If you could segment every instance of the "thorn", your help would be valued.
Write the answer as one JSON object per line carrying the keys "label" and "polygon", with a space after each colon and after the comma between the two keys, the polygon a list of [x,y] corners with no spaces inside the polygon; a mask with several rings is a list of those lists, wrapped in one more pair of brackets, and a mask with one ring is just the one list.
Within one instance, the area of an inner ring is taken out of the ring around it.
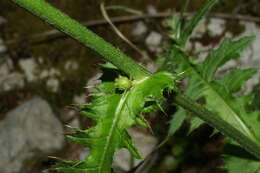
{"label": "thorn", "polygon": [[159,108],[163,113],[164,115],[168,116],[168,115],[161,106],[158,102],[157,100],[156,103]]}
{"label": "thorn", "polygon": [[147,125],[150,132],[153,136],[155,135],[153,130],[148,121],[144,118],[144,120]]}

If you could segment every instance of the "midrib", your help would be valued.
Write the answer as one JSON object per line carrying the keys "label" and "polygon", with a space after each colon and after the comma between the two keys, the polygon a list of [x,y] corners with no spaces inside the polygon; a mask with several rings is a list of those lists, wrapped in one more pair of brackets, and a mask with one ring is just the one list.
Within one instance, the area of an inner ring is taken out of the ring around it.
{"label": "midrib", "polygon": [[104,161],[107,154],[107,153],[109,146],[111,143],[112,136],[115,130],[116,126],[117,123],[120,115],[120,113],[125,103],[125,99],[126,100],[129,93],[130,92],[126,92],[122,97],[119,102],[115,112],[115,117],[112,123],[112,125],[109,131],[108,136],[106,139],[106,141],[103,154],[102,155],[99,170],[98,168],[98,173],[104,173],[103,171],[103,167],[105,163]]}
{"label": "midrib", "polygon": [[[187,62],[189,67],[194,73],[195,71],[195,73],[199,79],[203,81],[203,83],[209,87],[212,91],[219,99],[232,114],[232,115],[238,123],[242,126],[243,130],[250,138],[252,140],[258,143],[258,142],[252,134],[248,128],[243,121],[236,112],[236,111],[232,109],[233,108],[229,106],[229,105],[219,93],[204,79],[197,71],[197,70],[192,67],[186,59],[185,57],[186,64]],[[236,115],[238,116],[233,116]]]}

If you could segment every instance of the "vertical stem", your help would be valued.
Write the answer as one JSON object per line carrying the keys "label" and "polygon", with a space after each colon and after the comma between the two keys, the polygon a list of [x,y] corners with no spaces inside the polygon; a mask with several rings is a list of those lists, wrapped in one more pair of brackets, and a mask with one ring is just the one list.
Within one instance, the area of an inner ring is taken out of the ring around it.
{"label": "vertical stem", "polygon": [[144,68],[137,64],[130,58],[119,50],[91,31],[79,23],[52,6],[43,0],[11,0],[15,3],[31,12],[35,15],[39,17],[43,20],[47,22],[51,25],[75,39],[77,40],[82,44],[92,49],[102,55],[105,59],[113,64],[121,70],[128,74],[128,75],[134,79],[140,79],[150,74]]}

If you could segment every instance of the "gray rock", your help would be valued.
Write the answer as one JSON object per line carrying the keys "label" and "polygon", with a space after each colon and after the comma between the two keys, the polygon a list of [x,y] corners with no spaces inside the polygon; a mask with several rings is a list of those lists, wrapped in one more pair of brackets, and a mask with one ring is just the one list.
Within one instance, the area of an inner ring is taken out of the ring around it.
{"label": "gray rock", "polygon": [[77,62],[73,61],[67,61],[64,66],[65,70],[69,71],[73,71],[78,69],[79,68],[79,64]]}
{"label": "gray rock", "polygon": [[47,80],[46,85],[51,92],[57,92],[59,88],[59,80],[55,78],[51,78]]}
{"label": "gray rock", "polygon": [[210,36],[212,36],[212,37],[221,35],[221,34],[224,30],[225,29],[225,25],[226,21],[222,19],[216,19],[212,18],[209,23],[207,27],[209,32]]}
{"label": "gray rock", "polygon": [[28,82],[31,82],[36,80],[38,76],[37,77],[36,73],[39,68],[37,63],[34,58],[31,58],[27,59],[23,59],[19,60],[19,64],[21,68],[24,72],[25,75]]}
{"label": "gray rock", "polygon": [[25,162],[35,157],[41,153],[49,154],[56,151],[62,149],[64,142],[63,129],[61,124],[57,118],[56,118],[47,102],[39,98],[34,98],[23,104],[19,106],[15,109],[6,114],[6,118],[0,121],[0,163],[1,173],[15,173],[19,172]]}
{"label": "gray rock", "polygon": [[260,66],[260,48],[259,50],[260,44],[260,28],[256,23],[250,22],[241,22],[241,24],[245,26],[245,32],[238,37],[251,36],[253,35],[257,37],[256,38],[255,40],[243,53],[240,60],[242,65],[242,68],[255,67],[259,68]]}
{"label": "gray rock", "polygon": [[193,38],[202,37],[203,35],[207,30],[207,20],[204,18],[203,18],[196,27],[193,32],[191,36]]}
{"label": "gray rock", "polygon": [[97,73],[88,80],[86,84],[87,90],[89,93],[95,92],[99,91],[94,87],[100,85],[102,81],[101,82],[100,77],[104,74],[100,72],[99,72]]}
{"label": "gray rock", "polygon": [[[6,52],[7,50],[7,49],[6,45],[5,45],[3,40],[0,38],[0,54],[2,54]],[[0,19],[0,25],[1,23],[1,17]]]}
{"label": "gray rock", "polygon": [[80,94],[82,95],[75,95],[73,99],[73,103],[76,104],[84,104],[86,101],[85,102],[86,98],[86,94],[84,93]]}
{"label": "gray rock", "polygon": [[15,88],[20,88],[24,86],[24,76],[21,74],[17,72],[14,72],[14,69],[12,60],[7,56],[3,56],[0,63],[0,92],[3,91],[7,91],[11,90]]}
{"label": "gray rock", "polygon": [[[36,76],[38,76],[37,80],[49,78],[53,79],[51,78],[60,78],[61,74],[61,73],[58,69],[54,68],[49,68],[51,69],[44,69],[40,71],[36,71]],[[34,71],[33,69],[32,73]]]}
{"label": "gray rock", "polygon": [[153,31],[148,35],[148,36],[145,41],[146,44],[150,51],[154,52],[158,52],[160,48],[161,47],[159,47],[162,41],[162,35],[160,33]]}
{"label": "gray rock", "polygon": [[2,16],[0,16],[0,25],[7,23],[7,20]]}
{"label": "gray rock", "polygon": [[132,32],[132,35],[137,36],[139,36],[147,32],[147,27],[143,21],[139,21],[136,25]]}
{"label": "gray rock", "polygon": [[22,74],[15,72],[8,74],[4,80],[1,80],[0,78],[0,81],[4,81],[1,86],[1,89],[4,91],[9,91],[15,88],[20,88],[24,87],[24,76]]}
{"label": "gray rock", "polygon": [[147,13],[151,15],[154,15],[158,13],[156,8],[154,6],[150,5],[147,7]]}

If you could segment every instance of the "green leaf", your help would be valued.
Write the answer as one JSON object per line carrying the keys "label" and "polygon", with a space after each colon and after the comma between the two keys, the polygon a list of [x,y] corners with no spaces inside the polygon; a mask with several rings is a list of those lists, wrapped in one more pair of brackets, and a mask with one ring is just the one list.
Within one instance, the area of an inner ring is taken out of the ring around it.
{"label": "green leaf", "polygon": [[[252,103],[253,96],[249,95],[236,98],[233,95],[234,93],[239,91],[244,83],[256,73],[256,69],[251,69],[243,70],[237,69],[233,72],[229,74],[218,80],[215,78],[215,74],[218,68],[225,64],[229,60],[234,59],[239,57],[240,52],[255,38],[253,37],[246,37],[240,40],[232,42],[226,39],[222,43],[219,48],[211,52],[210,54],[204,62],[200,64],[191,64],[187,58],[180,59],[176,59],[182,69],[187,71],[189,82],[188,88],[185,90],[185,94],[197,100],[203,97],[205,101],[204,105],[211,111],[216,113],[220,117],[231,125],[249,138],[256,144],[260,144],[260,132],[259,119],[260,113],[259,111],[249,112],[247,108]],[[198,125],[197,121],[191,121],[193,127],[197,127]],[[192,123],[196,122],[195,124]]]}
{"label": "green leaf", "polygon": [[169,26],[171,29],[169,35],[172,40],[173,40],[179,45],[181,40],[182,26],[183,24],[181,19],[178,15],[174,15],[174,13],[171,18],[167,20],[166,20],[165,24]]}
{"label": "green leaf", "polygon": [[92,94],[93,101],[89,104],[83,105],[81,108],[81,113],[86,116],[96,121],[96,125],[86,130],[75,129],[76,133],[68,136],[69,139],[82,145],[91,148],[90,155],[85,160],[81,161],[77,164],[72,165],[70,164],[63,164],[60,166],[56,166],[57,169],[66,173],[68,172],[79,173],[87,172],[100,173],[107,173],[111,172],[114,153],[121,148],[127,148],[134,157],[141,159],[141,157],[134,145],[127,131],[128,128],[136,124],[147,126],[141,114],[144,108],[146,100],[153,100],[155,103],[163,99],[163,90],[173,85],[174,76],[171,73],[161,72],[148,77],[146,77],[140,80],[136,80],[132,81],[132,87],[127,89],[122,94],[118,94],[115,83],[109,82],[102,83],[98,88],[101,91]]}
{"label": "green leaf", "polygon": [[173,117],[170,122],[170,127],[168,133],[169,136],[174,134],[181,126],[186,118],[185,110],[181,108],[173,115]]}
{"label": "green leaf", "polygon": [[116,66],[109,62],[105,62],[107,63],[98,64],[100,65],[100,67],[109,69],[118,70],[118,68]]}
{"label": "green leaf", "polygon": [[[165,71],[170,71],[175,70],[174,66],[179,65],[185,65],[182,63],[177,63],[176,60],[177,59],[181,61],[184,56],[184,49],[189,37],[192,33],[194,29],[198,24],[201,20],[210,10],[218,1],[219,0],[208,0],[202,7],[190,20],[186,20],[183,18],[176,15],[173,15],[170,19],[166,21],[166,23],[171,29],[169,34],[170,38],[174,41],[174,44],[169,45],[167,49],[166,55],[160,57],[159,60],[160,70]],[[176,72],[182,72],[181,68],[177,68],[180,69]]]}
{"label": "green leaf", "polygon": [[218,49],[210,52],[210,54],[203,63],[200,70],[203,78],[204,79],[208,82],[212,81],[215,73],[218,68],[230,60],[239,58],[240,54],[240,52],[250,44],[256,38],[253,36],[249,37],[245,37],[237,41],[233,41],[232,43],[229,39],[224,39],[224,40]]}
{"label": "green leaf", "polygon": [[190,129],[189,130],[189,134],[194,131],[194,130],[198,128],[203,124],[204,124],[204,121],[199,118],[195,117],[193,117],[191,121]]}
{"label": "green leaf", "polygon": [[242,69],[237,69],[233,72],[229,74],[226,74],[222,79],[217,81],[218,83],[224,87],[227,92],[231,93],[235,93],[241,90],[242,88],[243,83],[251,78],[258,70],[254,68],[249,68],[251,69],[240,70]]}
{"label": "green leaf", "polygon": [[223,156],[224,163],[224,167],[228,172],[229,173],[260,173],[260,161],[246,151],[233,141],[228,139],[226,139],[227,144],[225,145],[224,150],[224,158]]}
{"label": "green leaf", "polygon": [[219,0],[208,0],[202,7],[199,12],[194,15],[191,20],[190,20],[185,24],[184,28],[182,28],[183,30],[181,38],[182,38],[182,45],[185,45],[186,42],[193,31],[194,29],[201,20],[210,10],[218,1]]}
{"label": "green leaf", "polygon": [[251,160],[249,159],[245,159],[237,157],[234,157],[229,155],[225,155],[224,158],[225,163],[225,167],[228,171],[228,173],[260,173],[260,161]]}

